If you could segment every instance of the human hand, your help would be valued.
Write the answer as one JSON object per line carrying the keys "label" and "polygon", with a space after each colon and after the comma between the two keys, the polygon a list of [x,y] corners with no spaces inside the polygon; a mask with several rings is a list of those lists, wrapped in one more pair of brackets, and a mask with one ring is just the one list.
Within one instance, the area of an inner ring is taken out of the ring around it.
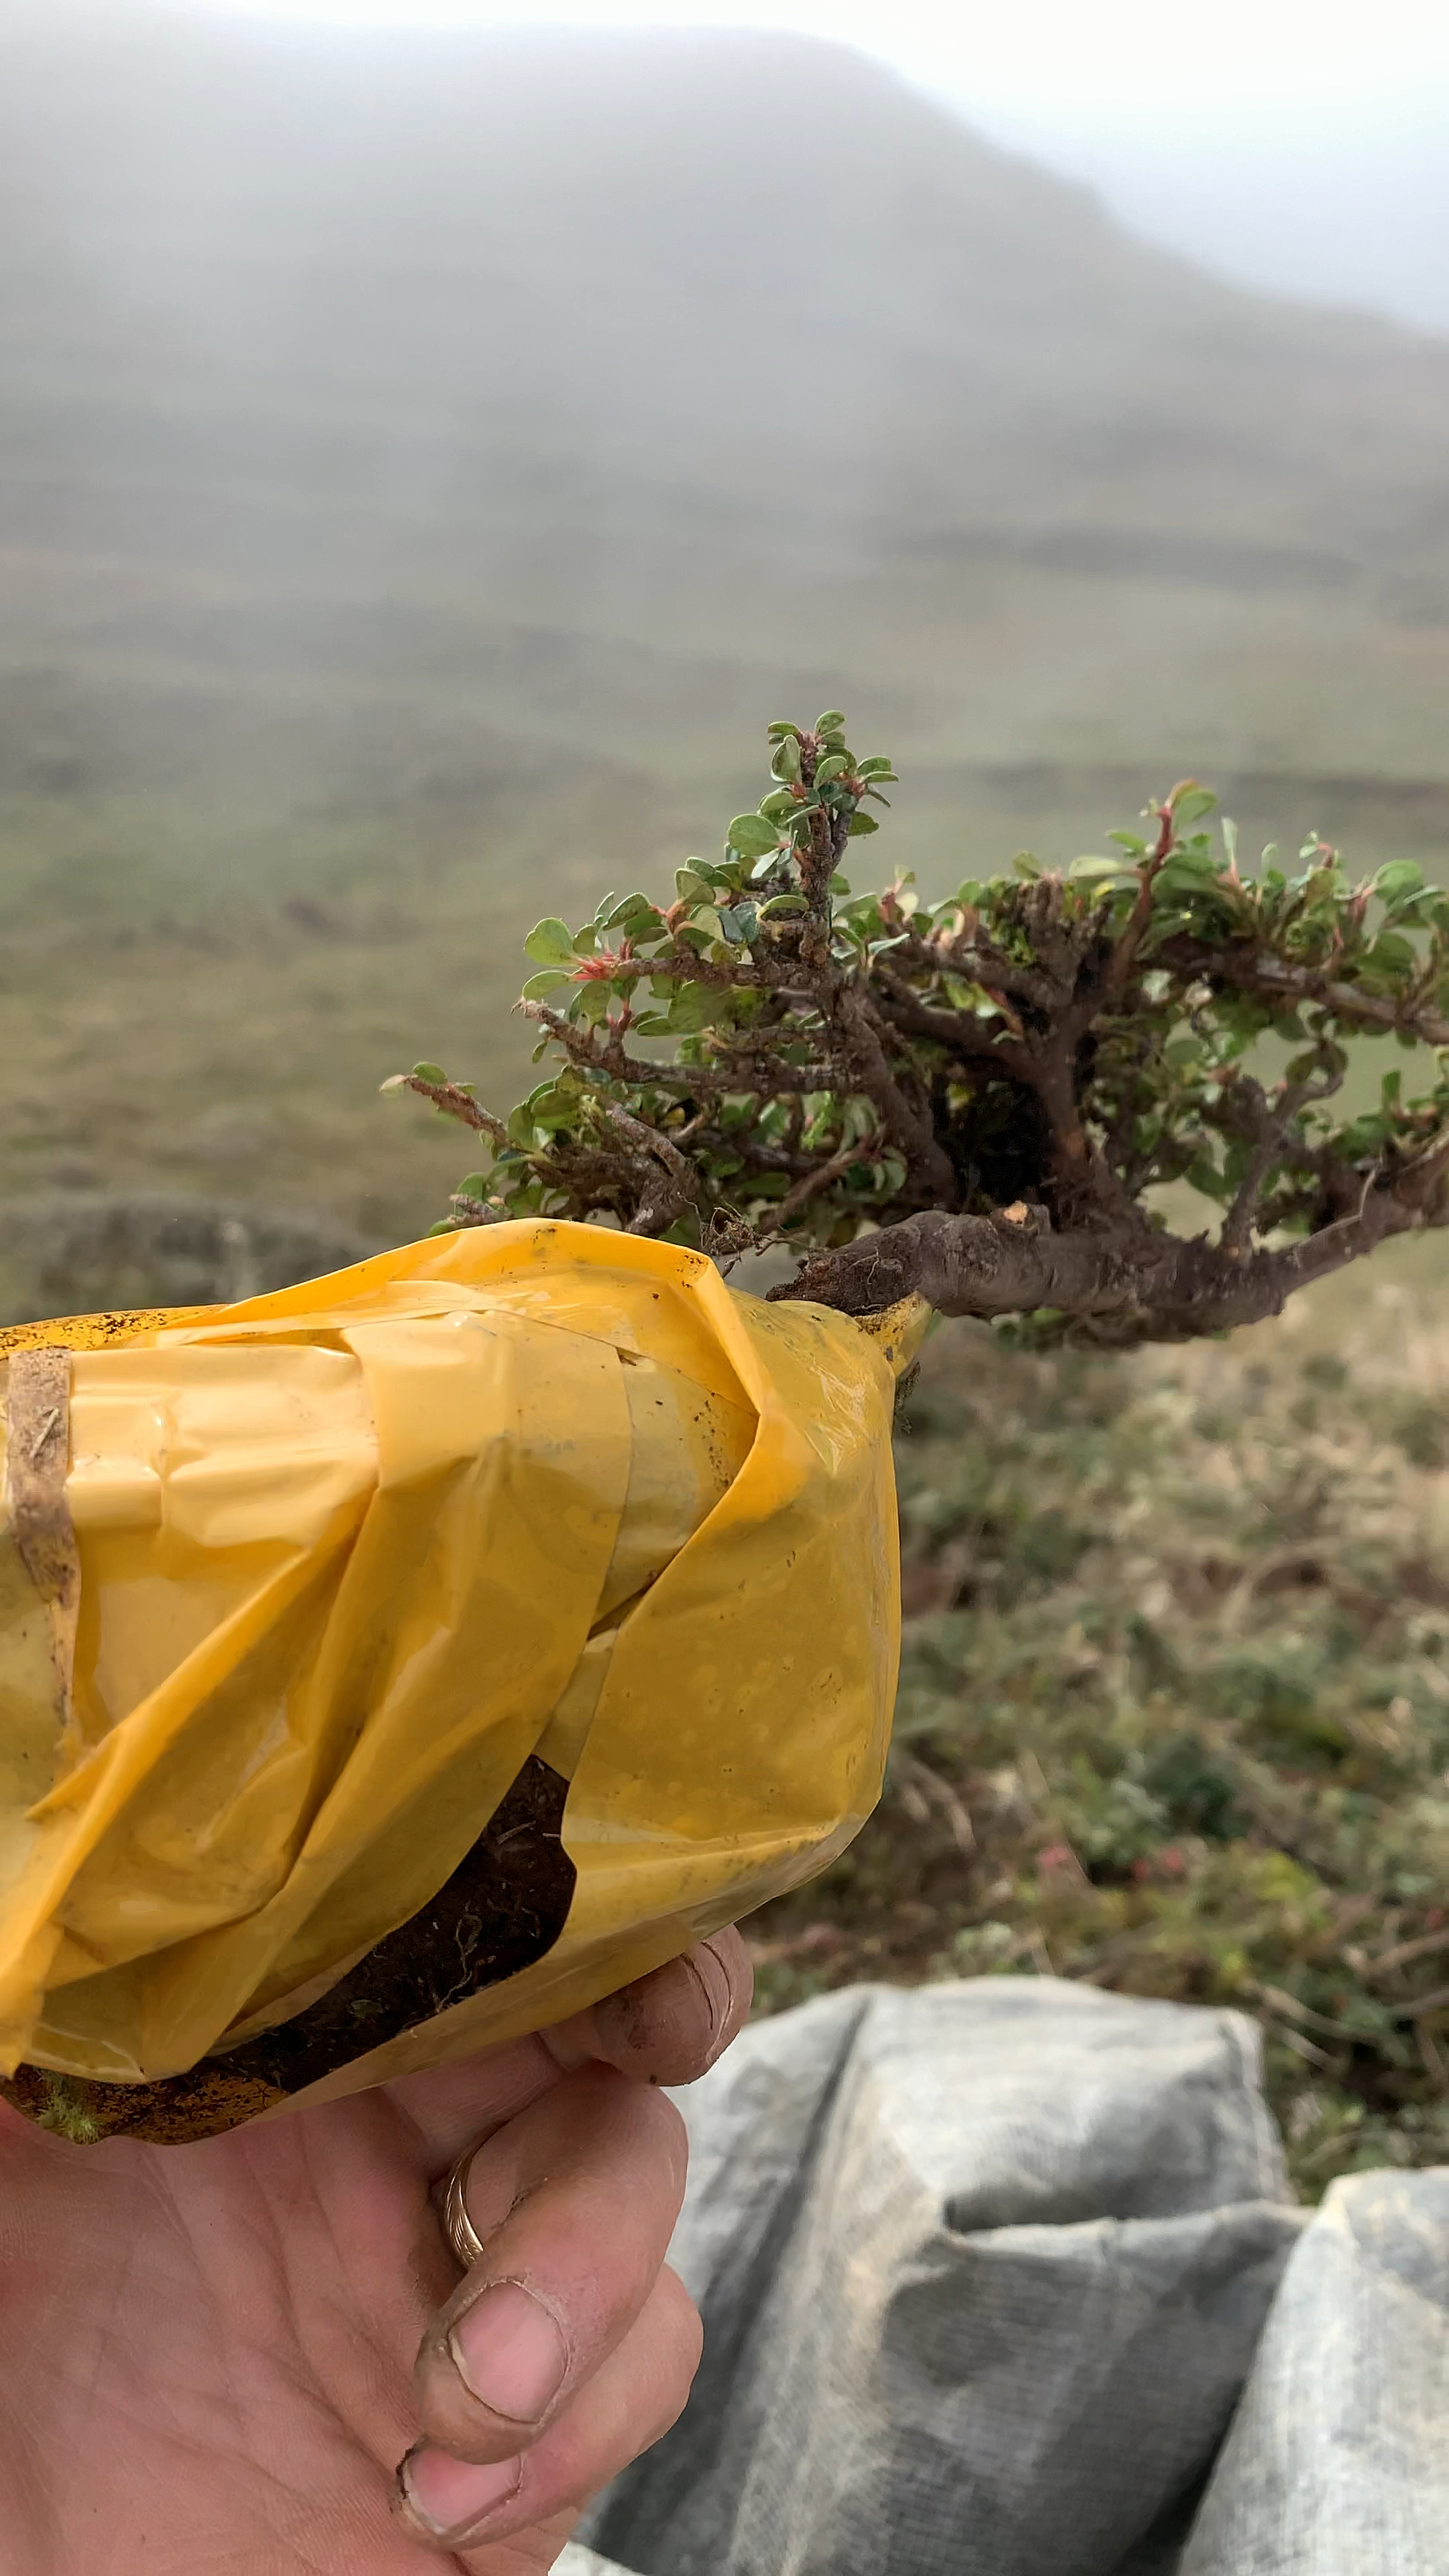
{"label": "human hand", "polygon": [[[728,1932],[555,2031],[353,2097],[191,2146],[66,2145],[0,2104],[0,2514],[9,2576],[426,2576],[437,2551],[468,2576],[544,2576],[585,2500],[667,2429],[682,2407],[699,2356],[699,2319],[664,2257],[684,2186],[684,2124],[655,2086],[692,2080],[722,2052],[749,2007],[748,1957]],[[482,2138],[465,2187],[467,2212],[485,2250],[461,2281],[437,2214],[436,2193],[460,2155]]]}

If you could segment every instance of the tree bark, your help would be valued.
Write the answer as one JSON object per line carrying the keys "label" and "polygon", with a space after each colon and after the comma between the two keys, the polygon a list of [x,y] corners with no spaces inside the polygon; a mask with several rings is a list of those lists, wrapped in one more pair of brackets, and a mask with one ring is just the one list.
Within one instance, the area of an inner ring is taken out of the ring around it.
{"label": "tree bark", "polygon": [[1293,1292],[1365,1255],[1385,1239],[1423,1223],[1422,1207],[1385,1189],[1367,1191],[1360,1212],[1290,1245],[1233,1253],[1200,1236],[1186,1242],[1129,1219],[1118,1226],[1053,1231],[1042,1209],[1021,1207],[987,1216],[953,1216],[929,1210],[805,1262],[795,1280],[769,1292],[775,1299],[808,1299],[854,1315],[878,1312],[914,1291],[944,1315],[996,1318],[1048,1309],[1063,1315],[1088,1338],[1118,1343],[1209,1335],[1275,1316]]}

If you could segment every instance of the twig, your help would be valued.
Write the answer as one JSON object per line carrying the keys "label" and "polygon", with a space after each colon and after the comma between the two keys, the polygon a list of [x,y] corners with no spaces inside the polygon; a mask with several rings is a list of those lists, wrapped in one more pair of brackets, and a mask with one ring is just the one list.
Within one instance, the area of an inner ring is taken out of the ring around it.
{"label": "twig", "polygon": [[1387,1951],[1369,1959],[1363,1973],[1367,1980],[1375,1982],[1380,1978],[1416,1961],[1449,1950],[1449,1926],[1397,1944]]}
{"label": "twig", "polygon": [[1160,810],[1158,841],[1139,871],[1139,888],[1130,916],[1110,955],[1102,980],[1101,998],[1104,1008],[1113,1009],[1123,997],[1143,939],[1151,923],[1155,900],[1155,884],[1175,845],[1175,828],[1170,805]]}
{"label": "twig", "polygon": [[895,1025],[910,1034],[941,1044],[962,1063],[992,1062],[1017,1079],[1029,1080],[1028,1056],[1020,1038],[992,1032],[973,1011],[945,1011],[922,1001],[900,977],[878,962],[873,976]]}
{"label": "twig", "polygon": [[1310,1080],[1280,1084],[1271,1101],[1260,1085],[1244,1077],[1231,1086],[1229,1098],[1242,1099],[1258,1132],[1241,1181],[1226,1214],[1219,1235],[1219,1248],[1237,1258],[1249,1242],[1264,1182],[1275,1161],[1281,1159],[1295,1119],[1304,1107],[1329,1097],[1341,1087],[1342,1071],[1335,1071],[1327,1044],[1316,1050],[1325,1079],[1317,1086]]}
{"label": "twig", "polygon": [[600,1099],[600,1105],[611,1124],[661,1166],[664,1177],[652,1195],[645,1198],[626,1230],[630,1234],[654,1236],[665,1231],[686,1206],[697,1202],[698,1182],[692,1167],[673,1142],[611,1101]]}
{"label": "twig", "polygon": [[1286,1991],[1270,1985],[1259,1985],[1255,1990],[1263,2006],[1278,2018],[1286,2019],[1299,2028],[1326,2036],[1343,2045],[1350,2045],[1359,2034],[1304,2005]]}
{"label": "twig", "polygon": [[449,1082],[436,1083],[414,1073],[392,1077],[381,1086],[385,1092],[407,1088],[428,1099],[439,1109],[477,1132],[486,1134],[496,1146],[502,1147],[509,1141],[505,1123],[482,1109],[468,1090]]}
{"label": "twig", "polygon": [[1422,2065],[1430,2080],[1442,2088],[1449,2088],[1449,2060],[1433,2032],[1424,2024],[1419,2024],[1415,2034]]}
{"label": "twig", "polygon": [[813,1198],[859,1164],[872,1160],[881,1149],[884,1140],[877,1135],[845,1145],[827,1161],[806,1170],[780,1203],[771,1232],[803,1211]]}
{"label": "twig", "polygon": [[889,1065],[871,1014],[861,994],[847,989],[839,997],[839,1025],[843,1045],[853,1064],[860,1087],[879,1112],[893,1141],[899,1145],[909,1168],[917,1172],[935,1199],[954,1200],[957,1179],[949,1158],[935,1136],[929,1112],[914,1107]]}
{"label": "twig", "polygon": [[973,1858],[977,1850],[977,1840],[969,1811],[951,1784],[919,1757],[899,1752],[895,1758],[898,1771],[942,1817],[959,1852],[966,1858]]}
{"label": "twig", "polygon": [[1449,2009],[1449,1985],[1431,1991],[1428,1995],[1390,2006],[1397,2018],[1418,2023],[1429,2016]]}
{"label": "twig", "polygon": [[1227,983],[1248,992],[1315,1003],[1343,1017],[1387,1030],[1403,1030],[1436,1047],[1449,1046],[1449,1019],[1417,1004],[1406,1010],[1399,1002],[1341,982],[1313,968],[1293,965],[1246,943],[1213,945],[1186,936],[1169,940],[1153,954],[1153,964]]}

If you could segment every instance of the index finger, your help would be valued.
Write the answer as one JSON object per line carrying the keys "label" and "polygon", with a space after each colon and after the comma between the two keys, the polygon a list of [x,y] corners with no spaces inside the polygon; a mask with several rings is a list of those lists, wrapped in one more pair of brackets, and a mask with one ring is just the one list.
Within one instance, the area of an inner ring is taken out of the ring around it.
{"label": "index finger", "polygon": [[603,2062],[638,2081],[671,2086],[692,2083],[714,2064],[747,2020],[752,1996],[752,1965],[746,1945],[735,1927],[728,1928],[540,2037],[559,2067],[569,2072],[590,2061]]}
{"label": "index finger", "polygon": [[675,2086],[694,2081],[715,2063],[747,2019],[753,1982],[749,1955],[740,1934],[730,1926],[687,1953],[548,2031],[475,2057],[399,2079],[383,2089],[421,2137],[423,2166],[431,2179],[440,2178],[463,2151],[497,2129],[571,2072],[590,2063],[605,2064],[640,2083]]}

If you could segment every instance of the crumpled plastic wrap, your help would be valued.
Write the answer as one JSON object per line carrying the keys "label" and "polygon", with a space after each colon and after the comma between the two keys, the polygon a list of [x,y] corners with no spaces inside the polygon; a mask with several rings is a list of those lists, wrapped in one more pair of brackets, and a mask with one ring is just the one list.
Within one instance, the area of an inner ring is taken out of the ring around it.
{"label": "crumpled plastic wrap", "polygon": [[[852,1837],[878,1796],[896,1676],[900,1616],[890,1434],[895,1374],[919,1337],[923,1308],[857,1323],[810,1304],[769,1305],[731,1291],[703,1255],[593,1227],[528,1221],[433,1238],[328,1278],[227,1308],[65,1320],[6,1331],[5,1516],[0,1528],[0,2064],[12,2100],[71,2134],[187,2135],[368,2084],[559,2020],[821,1867]],[[526,1965],[489,1975],[487,1887],[437,1914],[446,1953],[421,2018],[392,2029],[367,1977],[426,1931],[425,1908],[531,1831],[566,1856],[559,1924],[524,1925]],[[332,1994],[354,2019],[319,2076],[314,2051],[280,2074],[259,2041]],[[178,2126],[125,2117],[152,2089],[201,2066],[217,2080]],[[533,1800],[493,1850],[479,1839],[529,1781]]]}

